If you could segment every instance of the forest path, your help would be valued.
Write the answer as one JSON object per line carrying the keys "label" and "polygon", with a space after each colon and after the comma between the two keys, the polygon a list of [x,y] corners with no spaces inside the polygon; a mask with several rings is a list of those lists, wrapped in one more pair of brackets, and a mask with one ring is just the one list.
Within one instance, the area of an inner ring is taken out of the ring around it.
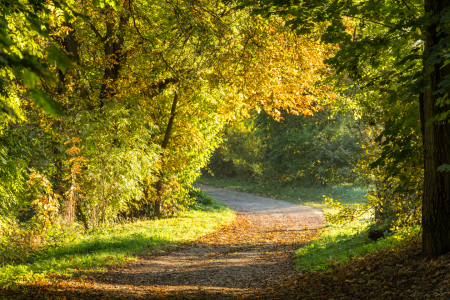
{"label": "forest path", "polygon": [[224,203],[237,212],[236,220],[231,224],[195,241],[163,253],[151,253],[140,256],[139,260],[124,268],[113,269],[106,272],[92,274],[80,284],[80,281],[73,285],[69,294],[66,288],[59,290],[55,286],[53,295],[57,300],[58,291],[67,299],[153,299],[157,298],[184,299],[249,299],[260,298],[271,299],[282,298],[282,292],[273,288],[278,283],[288,280],[294,274],[292,261],[296,250],[317,234],[318,228],[324,220],[320,212],[311,207],[301,206],[245,193],[209,186],[198,186],[210,196]]}
{"label": "forest path", "polygon": [[252,219],[258,226],[267,227],[265,231],[271,227],[282,225],[285,230],[292,230],[297,231],[307,229],[316,229],[325,221],[320,211],[312,207],[296,205],[286,202],[256,195],[248,193],[231,190],[212,186],[200,185],[195,185],[216,200],[220,201],[236,212],[241,213]]}

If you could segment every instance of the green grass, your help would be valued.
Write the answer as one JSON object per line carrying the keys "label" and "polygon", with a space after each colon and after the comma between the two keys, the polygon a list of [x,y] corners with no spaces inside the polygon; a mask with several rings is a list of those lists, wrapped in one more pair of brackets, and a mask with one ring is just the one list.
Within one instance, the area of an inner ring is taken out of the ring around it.
{"label": "green grass", "polygon": [[368,224],[363,221],[353,222],[344,226],[328,225],[318,239],[312,240],[296,252],[294,264],[298,270],[305,271],[310,271],[323,270],[336,263],[342,263],[375,251],[381,249],[398,245],[404,241],[409,237],[413,235],[417,235],[419,228],[414,228],[395,233],[384,238],[379,239],[375,242],[367,238],[367,234],[364,230]]}
{"label": "green grass", "polygon": [[206,209],[189,210],[176,217],[130,223],[106,228],[100,228],[92,232],[79,235],[73,240],[60,247],[49,248],[29,258],[28,263],[7,264],[0,267],[0,287],[29,282],[38,276],[45,277],[50,274],[71,276],[71,274],[102,270],[109,266],[121,265],[130,260],[135,260],[138,254],[150,251],[163,251],[176,246],[184,242],[191,241],[231,222],[236,215],[222,203],[214,201],[212,208]]}
{"label": "green grass", "polygon": [[258,182],[243,180],[235,178],[221,178],[213,177],[206,175],[197,180],[197,183],[227,188],[239,191],[247,192],[288,202],[299,205],[306,205],[321,209],[325,213],[329,213],[334,211],[330,207],[323,203],[324,199],[323,195],[330,197],[344,205],[353,205],[362,203],[365,199],[366,192],[365,188],[351,184],[343,184],[334,186],[320,187],[302,187],[291,184],[281,184],[276,181],[270,182]]}

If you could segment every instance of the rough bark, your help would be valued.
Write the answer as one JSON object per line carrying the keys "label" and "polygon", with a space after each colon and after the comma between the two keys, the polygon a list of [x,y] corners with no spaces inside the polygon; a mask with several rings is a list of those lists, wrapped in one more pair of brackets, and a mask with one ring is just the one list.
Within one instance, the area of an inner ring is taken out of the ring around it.
{"label": "rough bark", "polygon": [[[438,83],[442,81],[444,77],[450,74],[450,66],[443,67],[443,60],[440,64],[431,65],[427,62],[427,58],[441,40],[449,36],[438,32],[438,20],[427,27],[427,36],[425,40],[424,71],[423,69],[424,81],[427,87],[419,99],[420,103],[422,129],[423,133],[424,157],[424,185],[423,208],[423,254],[427,257],[437,257],[450,251],[450,172],[441,172],[437,171],[438,167],[444,164],[450,164],[450,125],[448,120],[438,121],[434,121],[426,125],[427,120],[442,112],[450,110],[449,105],[441,106],[436,105],[437,100],[441,95],[433,94],[438,88]],[[434,16],[438,16],[445,8],[450,7],[450,0],[425,0],[425,12],[430,13]]]}
{"label": "rough bark", "polygon": [[159,174],[159,179],[156,185],[156,195],[157,197],[155,201],[155,213],[157,216],[161,216],[161,211],[163,199],[163,194],[164,182],[163,184],[164,176],[164,153],[167,148],[172,131],[174,121],[176,113],[176,109],[178,100],[178,94],[179,93],[175,92],[170,115],[163,142],[161,146],[162,151],[160,159],[161,161],[161,166]]}

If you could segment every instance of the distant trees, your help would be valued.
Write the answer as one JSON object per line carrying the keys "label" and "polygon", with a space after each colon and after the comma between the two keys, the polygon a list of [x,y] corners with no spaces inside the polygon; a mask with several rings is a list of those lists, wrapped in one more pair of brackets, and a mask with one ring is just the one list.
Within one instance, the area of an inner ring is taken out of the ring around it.
{"label": "distant trees", "polygon": [[259,115],[256,120],[256,125],[259,130],[263,151],[263,160],[267,162],[267,169],[289,181],[296,181],[304,185],[324,185],[331,183],[352,182],[357,179],[356,164],[361,159],[363,150],[362,145],[366,140],[366,135],[358,129],[357,123],[349,111],[346,116],[340,112],[326,108],[320,111],[315,112],[313,116],[300,116],[290,115],[285,112],[281,115],[284,120],[278,122],[264,114]]}
{"label": "distant trees", "polygon": [[345,114],[330,107],[326,107],[310,115],[294,115],[282,110],[279,116],[283,119],[278,121],[271,116],[264,112],[252,114],[254,121],[241,121],[225,131],[224,136],[225,141],[214,153],[208,166],[209,170],[216,176],[243,177],[252,177],[257,180],[273,180],[307,186],[333,184],[345,182],[353,182],[358,179],[358,164],[364,155],[363,145],[368,142],[369,136],[360,127],[360,121],[355,120],[354,115],[349,111]]}

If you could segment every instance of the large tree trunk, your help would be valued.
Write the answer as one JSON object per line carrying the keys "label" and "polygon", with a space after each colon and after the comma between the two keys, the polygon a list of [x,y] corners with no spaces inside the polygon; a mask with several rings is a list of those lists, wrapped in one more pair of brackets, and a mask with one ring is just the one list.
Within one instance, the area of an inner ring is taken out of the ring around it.
{"label": "large tree trunk", "polygon": [[156,193],[155,210],[155,214],[160,217],[163,199],[163,190],[164,186],[163,182],[164,178],[165,162],[164,163],[165,157],[165,151],[167,148],[172,131],[174,121],[176,113],[176,109],[178,100],[178,94],[179,93],[175,92],[170,115],[163,142],[161,146],[162,151],[160,159],[161,159],[161,166],[159,174],[159,179],[156,185]]}
{"label": "large tree trunk", "polygon": [[[427,57],[430,53],[442,39],[447,38],[449,34],[438,33],[437,29],[439,20],[427,27],[427,36],[425,40],[424,71],[424,81],[428,86],[424,93],[420,95],[420,106],[424,151],[424,185],[423,208],[423,252],[425,257],[436,257],[450,251],[450,172],[441,172],[437,171],[438,167],[444,164],[450,164],[450,125],[448,119],[441,121],[433,121],[430,125],[426,125],[427,120],[442,112],[450,110],[450,106],[436,106],[437,99],[441,96],[432,94],[439,89],[438,85],[444,78],[450,74],[450,65],[443,67],[443,61],[438,64],[433,65],[427,64]],[[450,6],[450,0],[425,0],[425,12],[437,17],[446,8]]]}

